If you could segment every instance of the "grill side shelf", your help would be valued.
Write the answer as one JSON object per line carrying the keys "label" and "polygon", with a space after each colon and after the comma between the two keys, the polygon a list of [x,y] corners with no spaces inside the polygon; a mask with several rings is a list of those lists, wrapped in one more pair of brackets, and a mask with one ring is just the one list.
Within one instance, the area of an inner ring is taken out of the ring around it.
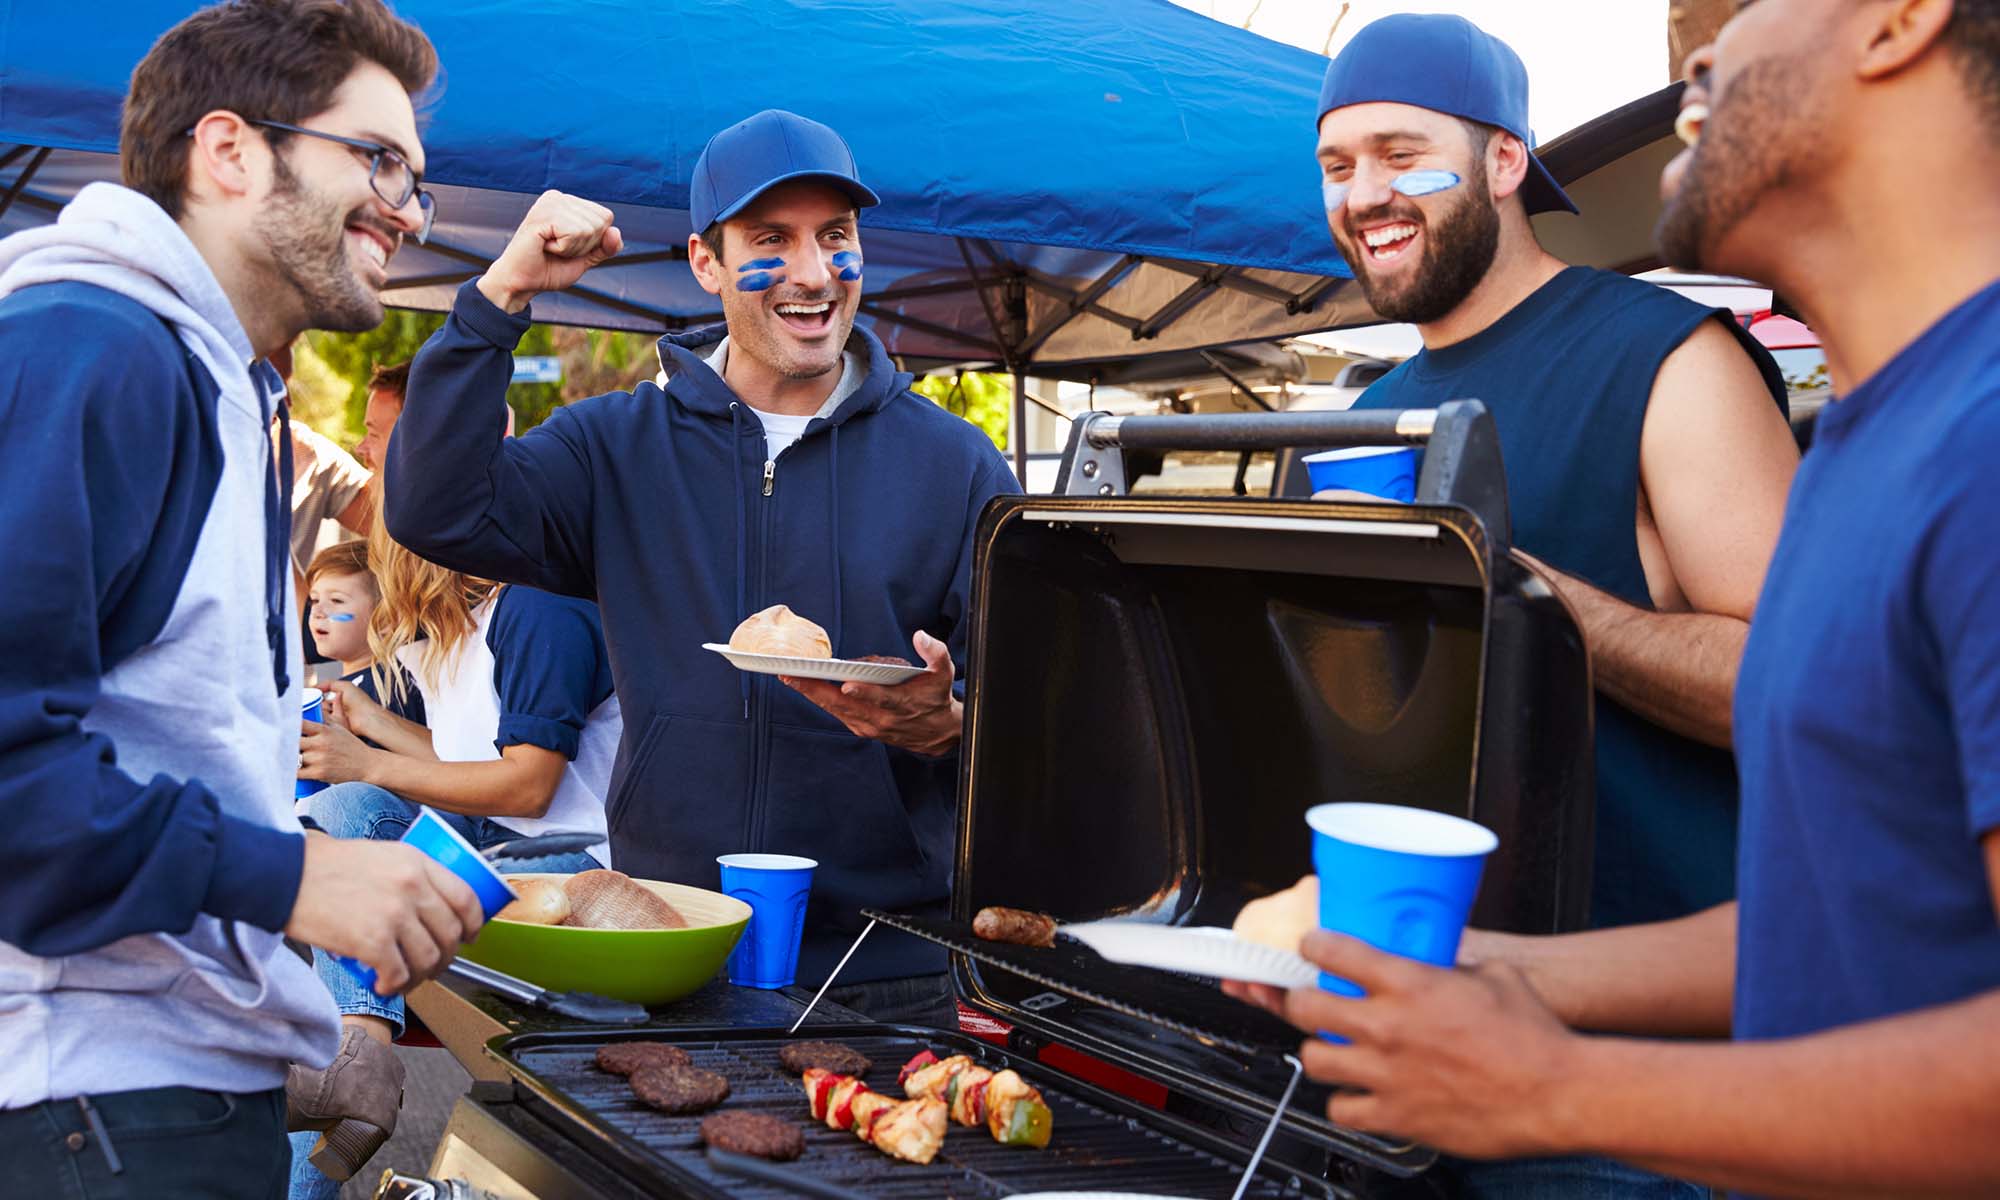
{"label": "grill side shelf", "polygon": [[[1020,946],[977,938],[969,924],[864,909],[862,915],[1051,989],[1251,1060],[1274,1061],[1295,1052],[1302,1037],[1292,1026],[1271,1014],[1223,995],[1216,986],[1172,972],[1112,963],[1076,941],[1060,938],[1054,948]],[[1341,1155],[1396,1176],[1407,1177],[1425,1170],[1435,1159],[1434,1151],[1414,1143],[1393,1141],[1330,1124],[1323,1116],[1295,1103],[1284,1117],[1287,1130],[1333,1144]],[[1056,1039],[1089,1051],[1091,1038],[1058,1034]],[[1276,1097],[1265,1097],[1260,1115],[1267,1118]]]}
{"label": "grill side shelf", "polygon": [[1225,996],[1214,987],[1172,973],[1111,963],[1074,941],[1061,941],[1052,949],[986,941],[973,935],[967,924],[862,909],[863,915],[985,963],[1027,978],[1062,994],[1093,1003],[1248,1057],[1274,1059],[1295,1051],[1301,1038],[1296,1030],[1272,1015]]}

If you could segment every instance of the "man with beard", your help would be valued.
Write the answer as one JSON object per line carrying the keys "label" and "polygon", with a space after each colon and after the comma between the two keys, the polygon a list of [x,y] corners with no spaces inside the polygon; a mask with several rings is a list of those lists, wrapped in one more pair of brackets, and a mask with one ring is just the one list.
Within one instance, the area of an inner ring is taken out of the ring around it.
{"label": "man with beard", "polygon": [[327,993],[283,936],[355,957],[375,968],[385,993],[437,971],[481,920],[471,889],[411,847],[303,834],[292,808],[303,668],[291,609],[283,463],[268,430],[283,389],[266,357],[309,327],[359,331],[379,323],[387,257],[429,223],[410,93],[430,84],[437,60],[425,36],[374,0],[262,0],[203,9],[166,33],[136,69],[123,113],[120,155],[125,186],[90,184],[51,225],[0,241],[0,439],[11,451],[0,494],[0,806],[9,824],[0,845],[0,1176],[9,1195],[267,1197],[282,1193],[290,1162],[284,1082],[294,1059],[319,1067],[352,1056]]}
{"label": "man with beard", "polygon": [[1488,405],[1503,447],[1515,546],[1534,557],[1578,617],[1597,682],[1597,811],[1591,923],[1602,927],[1685,916],[1734,896],[1735,778],[1730,746],[1731,694],[1745,634],[1797,462],[1778,369],[1726,310],[1708,309],[1646,282],[1560,262],[1539,246],[1529,216],[1574,207],[1528,148],[1528,76],[1514,51],[1458,16],[1393,15],[1363,27],[1329,66],[1321,92],[1318,154],[1331,234],[1378,313],[1419,327],[1424,349],[1371,387],[1357,407],[1424,408],[1468,396]]}
{"label": "man with beard", "polygon": [[[1309,958],[1366,989],[1365,999],[1246,988],[1304,1029],[1338,1032],[1347,1044],[1311,1039],[1303,1054],[1313,1076],[1354,1086],[1330,1103],[1332,1119],[1480,1156],[1599,1151],[1745,1192],[1791,1195],[1996,1195],[2000,1179],[2000,753],[2000,564],[1988,525],[2000,495],[1992,464],[2000,455],[2000,0],[1764,0],[1742,6],[1711,47],[1690,56],[1684,110],[1696,141],[1665,169],[1661,251],[1676,264],[1765,280],[1791,299],[1822,337],[1836,393],[1800,471],[1743,660],[1735,710],[1744,825],[1741,902],[1676,922],[1548,939],[1484,939],[1472,947],[1486,963],[1453,972],[1419,965],[1324,932],[1305,939]],[[1582,1036],[1562,1026],[1611,1033],[1735,1035],[1736,1046]]]}
{"label": "man with beard", "polygon": [[[632,875],[717,887],[717,855],[766,851],[816,858],[797,979],[822,981],[862,926],[861,907],[940,911],[947,896],[962,708],[952,665],[964,658],[975,525],[983,505],[1015,484],[996,448],[975,428],[913,393],[876,338],[853,325],[864,276],[858,209],[876,203],[839,134],[806,118],[772,109],[716,134],[693,167],[689,257],[698,282],[721,301],[725,324],[661,339],[664,380],[564,406],[523,438],[501,438],[504,396],[533,295],[567,287],[622,245],[609,209],[556,192],[542,195],[492,268],[461,290],[447,324],[414,359],[406,405],[387,453],[385,516],[391,535],[430,559],[469,573],[597,599],[627,727],[612,782],[609,815],[613,863]],[[779,603],[824,626],[836,657],[891,653],[913,641],[927,672],[894,688],[740,673],[702,644],[725,641],[743,618]],[[942,952],[910,938],[863,942],[830,996],[878,1018],[956,1027],[956,1010]]]}

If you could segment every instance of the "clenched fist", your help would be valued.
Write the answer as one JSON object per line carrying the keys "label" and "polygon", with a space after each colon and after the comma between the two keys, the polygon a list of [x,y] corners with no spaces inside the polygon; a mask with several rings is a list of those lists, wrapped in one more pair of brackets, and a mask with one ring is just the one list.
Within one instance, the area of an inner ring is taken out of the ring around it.
{"label": "clenched fist", "polygon": [[563,290],[578,281],[591,268],[615,256],[622,248],[622,234],[613,223],[613,212],[602,205],[550,189],[537,198],[504,250],[479,280],[477,287],[490,301],[507,312],[520,312],[538,293]]}

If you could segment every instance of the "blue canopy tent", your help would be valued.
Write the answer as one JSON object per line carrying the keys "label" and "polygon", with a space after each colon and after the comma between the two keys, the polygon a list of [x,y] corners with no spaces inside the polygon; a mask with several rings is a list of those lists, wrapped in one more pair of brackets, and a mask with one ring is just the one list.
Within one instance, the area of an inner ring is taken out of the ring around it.
{"label": "blue canopy tent", "polygon": [[[883,203],[863,216],[868,282],[863,317],[896,355],[919,364],[976,363],[1047,377],[1100,378],[1122,360],[1316,331],[1375,320],[1327,238],[1311,151],[1314,101],[1324,60],[1157,0],[404,0],[396,6],[438,45],[444,71],[424,140],[441,216],[429,247],[406,246],[392,263],[392,304],[437,310],[501,248],[533,197],[547,187],[578,193],[614,207],[630,249],[565,294],[536,301],[538,319],[611,328],[664,331],[716,319],[719,310],[686,269],[688,179],[709,134],[762,107],[786,107],[839,128]],[[186,0],[127,0],[86,21],[73,5],[0,0],[0,233],[45,220],[86,181],[114,177],[119,104],[131,69],[158,35],[190,10]]]}

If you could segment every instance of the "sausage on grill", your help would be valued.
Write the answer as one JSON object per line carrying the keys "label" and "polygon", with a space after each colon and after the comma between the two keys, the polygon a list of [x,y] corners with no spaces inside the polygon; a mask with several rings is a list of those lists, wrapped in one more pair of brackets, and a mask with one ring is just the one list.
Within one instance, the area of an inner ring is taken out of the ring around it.
{"label": "sausage on grill", "polygon": [[1057,924],[1053,918],[1036,912],[1002,907],[988,907],[980,910],[974,918],[973,929],[975,935],[985,940],[1040,947],[1053,947]]}

